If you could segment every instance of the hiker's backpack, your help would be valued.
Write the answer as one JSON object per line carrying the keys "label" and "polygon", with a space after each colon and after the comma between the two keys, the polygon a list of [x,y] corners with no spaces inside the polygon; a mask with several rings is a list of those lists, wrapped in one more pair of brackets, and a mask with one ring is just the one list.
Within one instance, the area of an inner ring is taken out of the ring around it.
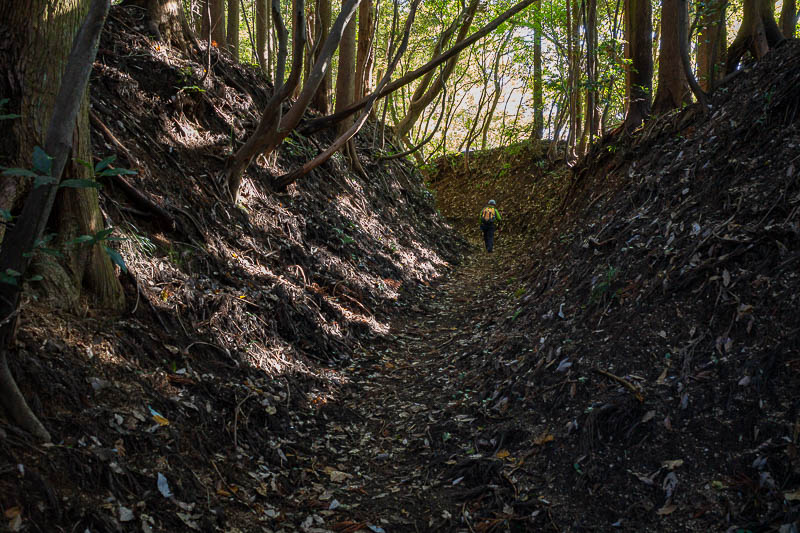
{"label": "hiker's backpack", "polygon": [[485,207],[481,214],[481,219],[483,223],[493,223],[496,217],[496,210],[492,207]]}

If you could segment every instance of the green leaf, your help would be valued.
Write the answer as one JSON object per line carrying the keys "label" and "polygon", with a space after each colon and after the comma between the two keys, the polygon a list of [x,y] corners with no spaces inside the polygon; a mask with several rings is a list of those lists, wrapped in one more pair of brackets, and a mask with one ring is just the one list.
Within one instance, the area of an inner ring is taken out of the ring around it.
{"label": "green leaf", "polygon": [[9,210],[1,208],[0,209],[0,218],[1,218],[5,221],[11,221],[13,218]]}
{"label": "green leaf", "polygon": [[10,176],[29,177],[36,178],[38,175],[34,172],[28,169],[18,168],[6,168],[1,174],[5,176]]}
{"label": "green leaf", "polygon": [[96,164],[94,168],[94,172],[99,172],[107,168],[112,162],[116,160],[116,155],[112,155],[105,158]]}
{"label": "green leaf", "polygon": [[72,243],[94,243],[95,241],[95,237],[91,235],[82,235],[75,238],[70,241]]}
{"label": "green leaf", "polygon": [[127,273],[127,268],[125,264],[124,260],[121,255],[117,251],[110,248],[106,246],[103,246],[104,249],[109,256],[112,262],[118,266],[119,266],[122,271]]}
{"label": "green leaf", "polygon": [[94,235],[94,240],[97,242],[104,240],[114,231],[114,227],[112,227],[101,230]]}
{"label": "green leaf", "polygon": [[18,277],[22,275],[21,273],[13,269],[9,268],[7,270],[6,268],[5,274],[12,277]]}
{"label": "green leaf", "polygon": [[0,120],[7,120],[12,119],[21,118],[21,115],[17,114],[3,114],[5,115],[0,115]]}
{"label": "green leaf", "polygon": [[8,276],[8,275],[4,273],[0,273],[0,283],[5,283],[10,285],[17,286],[18,284],[17,279],[14,277]]}
{"label": "green leaf", "polygon": [[59,188],[100,188],[103,186],[101,184],[93,180],[85,179],[68,179],[63,181],[59,184]]}
{"label": "green leaf", "polygon": [[52,157],[45,153],[45,152],[40,146],[35,146],[33,152],[33,166],[39,173],[50,176],[52,168]]}
{"label": "green leaf", "polygon": [[108,176],[129,175],[136,175],[137,171],[129,169],[123,168],[116,168],[114,169],[106,169],[102,171],[97,174],[99,176]]}
{"label": "green leaf", "polygon": [[38,187],[51,184],[56,182],[56,179],[46,175],[38,175],[34,180],[34,188],[38,188]]}
{"label": "green leaf", "polygon": [[35,275],[28,279],[28,281],[39,281],[43,280],[43,277],[40,275]]}

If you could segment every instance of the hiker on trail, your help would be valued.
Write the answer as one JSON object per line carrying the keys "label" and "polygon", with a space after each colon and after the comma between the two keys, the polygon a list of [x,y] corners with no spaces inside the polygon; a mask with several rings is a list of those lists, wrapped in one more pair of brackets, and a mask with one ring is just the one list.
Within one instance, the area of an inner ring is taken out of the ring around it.
{"label": "hiker on trail", "polygon": [[491,253],[493,249],[494,239],[494,233],[496,228],[496,224],[501,221],[501,216],[498,209],[496,207],[496,203],[493,199],[489,201],[487,206],[482,209],[480,216],[480,227],[483,232],[485,245],[487,252]]}

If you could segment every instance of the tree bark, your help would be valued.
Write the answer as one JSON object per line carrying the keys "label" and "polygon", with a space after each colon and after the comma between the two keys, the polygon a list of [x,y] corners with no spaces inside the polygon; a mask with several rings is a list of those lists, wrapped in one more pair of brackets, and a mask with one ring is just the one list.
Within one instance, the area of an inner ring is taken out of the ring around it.
{"label": "tree bark", "polygon": [[358,40],[356,58],[355,89],[354,97],[360,99],[372,92],[371,82],[374,53],[373,40],[375,29],[375,6],[372,0],[362,0],[359,10],[358,25]]}
{"label": "tree bark", "polygon": [[711,0],[700,9],[697,43],[697,79],[703,91],[710,92],[716,82],[723,78],[725,70],[726,38],[727,33],[725,17],[728,0]]}
{"label": "tree bark", "polygon": [[227,48],[235,62],[239,62],[239,47],[240,43],[239,34],[240,10],[240,0],[228,0],[227,27],[226,37],[227,39]]}
{"label": "tree bark", "polygon": [[630,61],[626,82],[627,92],[630,96],[624,126],[624,130],[629,133],[638,128],[649,115],[651,107],[652,77],[653,70],[652,49],[652,28],[651,5],[650,0],[626,0],[625,19],[626,46],[627,57]]}
{"label": "tree bark", "polygon": [[[329,69],[323,77],[311,105],[321,113],[326,114],[330,112],[332,77]],[[331,4],[331,0],[317,0],[317,21],[318,27],[315,33],[317,40],[324,43],[328,36],[332,15]],[[318,62],[321,52],[321,48],[318,48],[314,58],[314,63]]]}
{"label": "tree bark", "polygon": [[728,50],[726,64],[726,74],[732,73],[737,67],[745,52],[750,51],[754,58],[760,59],[772,48],[784,39],[774,18],[772,0],[743,0],[743,19],[737,35]]}
{"label": "tree bark", "polygon": [[[52,102],[46,100],[47,93],[41,92],[41,87],[27,87],[33,98],[38,98],[39,104],[48,103],[47,110],[38,109],[39,116],[24,117],[25,121],[43,120],[38,124],[43,127],[45,111],[49,117],[43,150],[52,157],[47,174],[54,178],[55,182],[31,190],[17,221],[6,236],[0,256],[0,271],[15,270],[20,273],[20,284],[31,262],[30,254],[43,233],[56,199],[58,181],[64,172],[75,138],[87,141],[86,135],[75,135],[75,120],[86,113],[85,92],[97,50],[101,33],[110,5],[110,0],[93,0],[84,23],[80,27],[66,61],[66,68],[61,75],[65,47],[59,50],[58,45],[69,40],[75,32],[76,19],[85,13],[85,2],[63,2],[56,6],[57,10],[42,9],[46,3],[30,0],[31,5],[16,4],[17,12],[3,13],[5,20],[34,13],[41,18],[36,25],[23,24],[22,31],[34,26],[36,48],[41,47],[47,52],[47,45],[55,45],[45,63],[56,64],[57,78],[48,82],[35,76],[25,80],[29,83],[48,83],[61,86]],[[18,424],[42,440],[49,441],[51,436],[28,407],[10,373],[7,362],[7,350],[15,332],[21,286],[2,283],[0,287],[0,400]],[[57,19],[47,24],[46,18],[53,15]]]}
{"label": "tree bark", "polygon": [[[287,59],[288,59],[288,30],[284,23],[280,8],[280,0],[272,0],[271,5],[271,12],[273,24],[278,44],[275,71],[275,88],[278,89],[284,84]],[[295,49],[302,55],[298,56],[293,54],[294,64],[302,63],[302,58],[303,48],[298,48],[295,45]],[[295,23],[294,28],[297,36],[297,25],[300,24],[303,28],[303,35],[305,35],[304,16],[300,21]]]}
{"label": "tree bark", "polygon": [[687,30],[680,28],[680,22],[687,23],[687,15],[681,16],[680,9],[687,9],[686,3],[682,0],[662,0],[662,13],[661,20],[662,26],[659,61],[657,89],[653,104],[653,113],[660,114],[679,108],[691,102],[688,81],[684,73],[681,52],[681,36],[687,34]]}
{"label": "tree bark", "polygon": [[[336,83],[335,106],[335,112],[340,111],[353,103],[355,95],[355,65],[356,43],[356,31],[357,27],[355,18],[354,16],[346,26],[339,45],[339,57]],[[339,132],[340,134],[347,130],[352,122],[352,120],[344,120],[339,125]]]}
{"label": "tree bark", "polygon": [[798,19],[798,15],[796,7],[796,0],[783,0],[781,12],[779,20],[779,26],[783,36],[788,39],[790,38],[794,38]]}
{"label": "tree bark", "polygon": [[187,44],[190,38],[186,33],[188,26],[179,0],[146,0],[144,5],[147,15],[147,25],[149,30],[157,36],[157,38],[175,46],[186,53],[188,49]]}
{"label": "tree bark", "polygon": [[[225,0],[203,0],[201,7],[203,15],[202,19],[201,32],[203,37],[207,36],[211,31],[211,38],[213,43],[220,49],[225,47],[226,43],[225,33],[226,29],[225,24]],[[210,28],[208,18],[205,14],[210,10]]]}
{"label": "tree bark", "polygon": [[254,0],[256,8],[256,20],[255,24],[256,42],[256,54],[260,66],[271,81],[271,74],[269,71],[267,57],[267,41],[269,38],[269,0]]}
{"label": "tree bark", "polygon": [[[594,142],[594,137],[600,134],[600,120],[599,97],[597,85],[597,48],[598,44],[597,23],[597,0],[587,0],[585,17],[586,39],[586,72],[587,80],[584,137],[590,145]],[[585,153],[586,146],[580,146],[580,152]]]}
{"label": "tree bark", "polygon": [[542,39],[541,16],[541,3],[537,2],[534,8],[535,12],[534,43],[534,69],[533,92],[533,113],[534,117],[532,133],[532,138],[537,139],[542,139],[544,132],[544,115],[543,92],[542,69],[543,65],[542,58]]}

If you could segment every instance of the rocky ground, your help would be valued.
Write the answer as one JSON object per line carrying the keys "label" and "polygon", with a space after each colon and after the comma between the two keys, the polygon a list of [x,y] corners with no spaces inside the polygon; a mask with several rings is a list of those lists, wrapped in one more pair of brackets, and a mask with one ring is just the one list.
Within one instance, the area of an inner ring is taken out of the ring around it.
{"label": "rocky ground", "polygon": [[[441,163],[428,180],[436,190],[439,210],[462,232],[462,238],[440,217],[417,171],[404,163],[375,161],[377,132],[371,126],[357,141],[369,179],[351,172],[340,157],[283,193],[269,190],[268,180],[305,161],[330,139],[292,136],[275,161],[257,160],[238,207],[223,200],[215,180],[228,154],[251,128],[270,89],[254,71],[215,57],[213,75],[203,79],[201,63],[161,47],[145,34],[139,10],[114,8],[93,77],[94,140],[98,158],[114,153],[138,175],[103,187],[102,208],[120,235],[129,308],[122,317],[54,310],[46,292],[26,303],[12,370],[56,441],[43,447],[0,418],[0,504],[9,531],[242,531],[375,532],[430,531],[796,531],[800,508],[797,276],[798,230],[798,42],[788,42],[759,64],[750,66],[715,95],[709,117],[694,107],[655,120],[635,137],[607,139],[570,172],[548,157],[548,143],[523,144]],[[497,198],[505,219],[492,255],[481,250],[476,215],[488,197]]]}

